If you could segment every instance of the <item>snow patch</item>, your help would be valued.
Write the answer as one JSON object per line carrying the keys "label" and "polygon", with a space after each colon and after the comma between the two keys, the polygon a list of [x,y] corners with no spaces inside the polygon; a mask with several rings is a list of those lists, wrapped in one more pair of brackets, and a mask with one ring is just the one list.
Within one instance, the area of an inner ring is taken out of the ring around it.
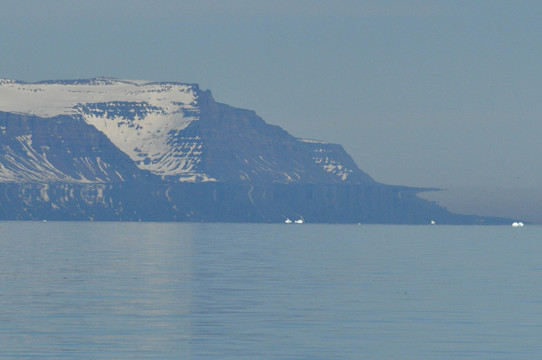
{"label": "snow patch", "polygon": [[[78,116],[107,136],[111,142],[132,159],[138,167],[161,176],[175,176],[181,181],[216,181],[216,179],[197,171],[196,166],[201,160],[203,146],[199,138],[182,138],[180,132],[192,122],[199,120],[199,108],[197,104],[199,89],[197,85],[178,83],[159,83],[136,80],[124,80],[101,78],[88,80],[52,81],[29,83],[0,79],[0,111],[28,114],[43,117],[51,117],[59,115],[69,115]],[[96,170],[90,162],[86,164],[93,172],[100,171],[106,173],[102,163],[98,161]],[[80,181],[88,180],[82,174]],[[33,152],[28,152],[28,156],[33,156]]]}
{"label": "snow patch", "polygon": [[301,142],[307,143],[320,144],[327,144],[327,142],[321,140],[309,139],[304,139],[298,138],[297,140]]}
{"label": "snow patch", "polygon": [[52,117],[57,115],[77,113],[76,105],[83,103],[97,103],[115,101],[146,102],[154,106],[159,107],[170,113],[177,111],[183,106],[191,104],[196,100],[198,87],[192,84],[172,83],[161,83],[108,79],[95,79],[84,81],[26,83],[10,81],[3,79],[0,83],[0,111],[29,114],[44,117]]}

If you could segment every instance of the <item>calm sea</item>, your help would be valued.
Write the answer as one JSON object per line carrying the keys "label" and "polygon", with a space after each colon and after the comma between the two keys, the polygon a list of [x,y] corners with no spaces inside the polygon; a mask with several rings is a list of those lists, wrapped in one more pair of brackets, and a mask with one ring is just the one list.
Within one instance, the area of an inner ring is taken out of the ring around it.
{"label": "calm sea", "polygon": [[0,359],[38,359],[431,359],[539,359],[542,355],[542,227],[480,226],[405,226],[285,225],[61,222],[0,222]]}

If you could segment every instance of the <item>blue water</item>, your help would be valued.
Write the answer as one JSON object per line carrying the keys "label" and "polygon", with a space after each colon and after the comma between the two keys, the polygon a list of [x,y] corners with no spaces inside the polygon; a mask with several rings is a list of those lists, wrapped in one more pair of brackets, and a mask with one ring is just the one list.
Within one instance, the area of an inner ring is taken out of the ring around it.
{"label": "blue water", "polygon": [[542,352],[542,227],[480,226],[382,226],[129,223],[0,222],[0,358],[35,359],[331,359],[539,359]]}

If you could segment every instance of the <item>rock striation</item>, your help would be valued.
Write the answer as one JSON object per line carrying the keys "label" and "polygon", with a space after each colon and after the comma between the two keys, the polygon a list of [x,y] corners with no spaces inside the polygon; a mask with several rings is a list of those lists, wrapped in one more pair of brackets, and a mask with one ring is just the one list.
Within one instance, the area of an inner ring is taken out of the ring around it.
{"label": "rock striation", "polygon": [[453,214],[431,202],[416,197],[422,189],[380,184],[360,169],[340,145],[317,140],[296,138],[277,126],[269,125],[254,112],[216,102],[209,91],[201,90],[197,84],[151,82],[97,78],[88,80],[50,81],[31,83],[0,79],[0,219],[21,220],[78,220],[282,222],[286,219],[302,219],[306,222],[333,223],[428,223],[435,218],[440,223],[498,223],[506,220]]}

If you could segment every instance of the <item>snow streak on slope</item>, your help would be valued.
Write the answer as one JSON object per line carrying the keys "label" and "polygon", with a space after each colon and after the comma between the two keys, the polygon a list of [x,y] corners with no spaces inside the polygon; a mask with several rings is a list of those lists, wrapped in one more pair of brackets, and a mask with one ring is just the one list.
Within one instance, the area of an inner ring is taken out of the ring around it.
{"label": "snow streak on slope", "polygon": [[0,147],[2,153],[1,156],[3,161],[0,162],[0,182],[13,181],[19,181],[29,179],[36,181],[45,180],[49,181],[68,180],[74,180],[68,178],[54,167],[46,158],[34,150],[32,146],[31,135],[25,135],[23,136],[17,136],[17,142],[27,156],[23,158],[18,155],[19,151],[14,151],[11,147],[5,146]]}
{"label": "snow streak on slope", "polygon": [[348,168],[341,161],[333,157],[338,153],[332,147],[337,145],[327,143],[319,140],[305,139],[298,139],[300,142],[312,145],[312,159],[316,165],[320,167],[325,171],[336,176],[342,181],[346,181],[349,176],[355,171]]}
{"label": "snow streak on slope", "polygon": [[[80,167],[83,170],[92,171],[95,176],[90,180],[85,178],[81,171],[76,178],[72,177],[62,172],[49,161],[46,152],[40,151],[33,146],[32,137],[29,133],[28,135],[22,135],[15,137],[18,144],[14,147],[7,145],[0,146],[0,182],[25,182],[29,181],[42,182],[56,182],[60,181],[82,183],[102,182],[111,181],[110,177],[99,178],[98,175],[105,175],[106,171],[96,171],[93,167],[99,168],[108,167],[109,165],[102,162],[100,158],[95,159],[77,159],[82,163]],[[26,156],[19,155],[23,154]]]}
{"label": "snow streak on slope", "polygon": [[207,181],[212,180],[204,174],[194,171],[194,167],[200,160],[202,144],[195,139],[179,142],[178,133],[187,126],[190,122],[198,119],[198,114],[196,109],[192,107],[181,108],[174,112],[167,112],[163,108],[154,106],[147,102],[111,102],[79,104],[75,107],[87,122],[105,134],[117,147],[130,156],[135,162],[139,168],[147,170],[161,176],[174,176],[180,181]]}
{"label": "snow streak on slope", "polygon": [[181,143],[174,137],[191,122],[199,119],[199,110],[197,102],[199,89],[197,85],[177,83],[160,83],[107,79],[99,79],[72,81],[57,81],[34,83],[25,83],[0,79],[0,111],[36,115],[42,117],[51,117],[62,114],[79,115],[88,123],[92,125],[107,136],[113,144],[128,155],[140,168],[161,176],[174,177],[180,181],[210,181],[215,180],[193,168],[201,159],[202,144],[196,139]]}

